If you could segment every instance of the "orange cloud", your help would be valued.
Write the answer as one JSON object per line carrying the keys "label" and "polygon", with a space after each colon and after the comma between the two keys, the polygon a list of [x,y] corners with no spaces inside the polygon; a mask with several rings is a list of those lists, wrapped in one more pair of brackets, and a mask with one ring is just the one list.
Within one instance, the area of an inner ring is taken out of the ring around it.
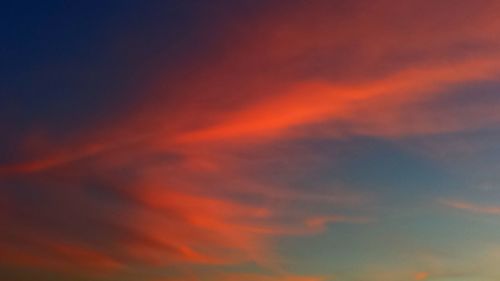
{"label": "orange cloud", "polygon": [[475,213],[487,214],[496,215],[500,214],[500,206],[490,205],[481,205],[458,200],[441,200],[440,202],[445,206]]}
{"label": "orange cloud", "polygon": [[[370,126],[370,122],[381,119],[377,109],[383,108],[396,115],[401,107],[409,107],[413,104],[428,99],[429,95],[438,94],[438,90],[447,85],[491,77],[500,70],[500,66],[497,57],[490,57],[479,60],[463,61],[456,63],[417,69],[410,69],[378,81],[359,86],[345,87],[337,87],[328,83],[306,83],[293,86],[291,91],[284,94],[279,94],[227,116],[226,120],[207,128],[181,135],[178,141],[210,141],[234,138],[259,138],[283,134],[287,129],[328,120],[336,120],[350,122],[354,128],[364,126],[366,132],[374,134],[411,134],[438,131],[459,130],[463,127],[453,128],[440,127],[434,128],[433,122],[427,122],[418,126],[405,127],[396,119],[382,119],[382,126]],[[362,108],[366,113],[360,116],[356,115]]]}
{"label": "orange cloud", "polygon": [[414,279],[415,280],[424,280],[428,279],[429,275],[427,272],[419,272],[415,274]]}
{"label": "orange cloud", "polygon": [[353,217],[338,215],[335,215],[331,216],[323,216],[308,218],[305,222],[307,226],[311,227],[313,229],[324,230],[324,229],[328,223],[368,223],[373,221],[374,220],[364,217]]}
{"label": "orange cloud", "polygon": [[[274,267],[275,254],[269,244],[269,238],[284,235],[304,235],[321,231],[326,223],[366,223],[367,219],[344,216],[330,216],[315,217],[314,212],[291,212],[285,200],[277,206],[271,194],[256,193],[261,203],[256,204],[231,198],[231,192],[227,190],[213,190],[212,194],[223,191],[222,195],[216,196],[194,188],[186,187],[185,182],[183,187],[165,186],[157,182],[143,183],[132,190],[132,198],[142,205],[144,210],[137,213],[133,220],[138,224],[133,230],[141,235],[144,239],[127,242],[128,255],[156,264],[165,264],[182,262],[208,264],[232,264],[253,261],[266,266]],[[328,198],[323,201],[312,201],[313,204],[331,204]],[[302,201],[301,196],[297,195],[286,200]],[[357,206],[350,203],[344,206]],[[232,192],[239,192],[237,187]],[[305,204],[309,204],[306,197]]]}

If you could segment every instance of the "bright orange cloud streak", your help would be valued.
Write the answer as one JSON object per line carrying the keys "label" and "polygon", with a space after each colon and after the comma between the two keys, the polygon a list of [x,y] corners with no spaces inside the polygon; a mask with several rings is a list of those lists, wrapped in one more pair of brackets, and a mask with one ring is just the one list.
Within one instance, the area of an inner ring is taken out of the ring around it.
{"label": "bright orange cloud streak", "polygon": [[[179,141],[206,141],[233,138],[261,138],[267,135],[275,136],[283,133],[284,130],[297,126],[328,120],[338,120],[351,122],[353,126],[366,124],[366,120],[377,120],[377,115],[371,116],[367,114],[377,114],[377,112],[370,111],[370,107],[377,108],[383,107],[393,112],[400,107],[411,107],[411,104],[424,100],[444,87],[454,83],[480,79],[486,79],[496,74],[500,69],[499,57],[492,57],[479,60],[466,61],[429,68],[411,69],[394,75],[379,81],[365,85],[353,87],[338,87],[324,83],[312,83],[294,86],[291,92],[273,97],[228,116],[227,120],[213,127],[190,133],[181,136]],[[388,120],[383,124],[390,129],[379,127],[373,128],[397,134],[422,133],[418,131],[414,133],[411,128],[404,128],[394,120]],[[440,127],[435,129],[431,127],[433,123],[427,123],[424,130],[431,131],[441,131],[446,128]],[[359,109],[366,107],[368,111],[362,116],[355,116]],[[373,134],[385,134],[385,132],[375,132]],[[373,130],[371,127],[364,130]]]}

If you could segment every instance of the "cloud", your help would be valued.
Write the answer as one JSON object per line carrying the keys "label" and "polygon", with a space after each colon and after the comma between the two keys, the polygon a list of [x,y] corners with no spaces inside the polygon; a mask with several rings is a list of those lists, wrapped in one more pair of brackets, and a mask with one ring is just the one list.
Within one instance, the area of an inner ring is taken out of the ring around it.
{"label": "cloud", "polygon": [[364,217],[353,217],[338,215],[335,215],[331,216],[326,216],[314,217],[307,219],[305,223],[310,227],[313,229],[324,230],[327,224],[332,223],[369,223],[373,221],[374,220]]}
{"label": "cloud", "polygon": [[496,215],[500,214],[500,206],[492,205],[478,204],[460,200],[448,199],[446,200],[441,200],[440,202],[444,205],[451,208],[467,211],[475,213],[484,214]]}
{"label": "cloud", "polygon": [[415,274],[414,279],[415,280],[425,280],[429,278],[429,273],[425,272],[419,272]]}
{"label": "cloud", "polygon": [[244,281],[248,280],[265,281],[318,281],[327,280],[323,277],[297,276],[292,275],[286,276],[270,276],[254,274],[233,274],[235,275],[229,275],[225,276],[222,280],[233,281],[240,280]]}
{"label": "cloud", "polygon": [[[335,215],[326,208],[333,205],[344,210],[352,210],[368,201],[362,194],[340,190],[314,193],[284,185],[277,186],[265,176],[250,176],[247,165],[253,158],[241,158],[242,148],[191,150],[187,155],[181,150],[165,156],[161,150],[139,147],[134,150],[115,149],[74,163],[32,173],[28,178],[11,175],[4,181],[11,188],[3,190],[4,194],[11,201],[5,204],[6,219],[3,223],[8,232],[0,234],[0,238],[12,245],[13,249],[5,252],[2,260],[31,267],[61,270],[83,270],[88,272],[117,271],[134,264],[157,266],[188,264],[219,266],[254,262],[266,268],[281,268],[279,257],[270,241],[277,237],[315,234],[324,230],[326,223],[364,223],[368,221],[355,217]],[[32,206],[20,208],[31,199],[16,195],[17,189],[26,194],[35,193],[42,194]],[[259,157],[274,157],[267,148],[263,149]],[[14,249],[23,244],[24,251],[15,253]],[[35,232],[44,240],[25,234]],[[295,210],[293,204],[301,204],[303,208]],[[131,156],[125,160],[120,160],[123,154]],[[263,167],[253,172],[261,174]],[[44,258],[37,249],[49,256]]]}
{"label": "cloud", "polygon": [[97,249],[93,246],[86,246],[58,241],[48,238],[31,237],[23,241],[30,244],[22,246],[5,244],[5,240],[0,246],[2,253],[0,256],[0,263],[18,266],[26,266],[34,268],[41,268],[65,272],[97,273],[102,274],[112,272],[123,269],[124,265],[120,261]]}

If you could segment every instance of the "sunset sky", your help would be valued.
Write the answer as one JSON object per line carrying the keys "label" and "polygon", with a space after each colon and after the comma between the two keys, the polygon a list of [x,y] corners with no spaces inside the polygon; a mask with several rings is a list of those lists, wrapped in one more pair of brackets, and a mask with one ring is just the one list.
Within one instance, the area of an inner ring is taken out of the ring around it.
{"label": "sunset sky", "polygon": [[7,1],[0,3],[0,281],[481,281],[500,281],[500,23],[500,0],[195,0]]}

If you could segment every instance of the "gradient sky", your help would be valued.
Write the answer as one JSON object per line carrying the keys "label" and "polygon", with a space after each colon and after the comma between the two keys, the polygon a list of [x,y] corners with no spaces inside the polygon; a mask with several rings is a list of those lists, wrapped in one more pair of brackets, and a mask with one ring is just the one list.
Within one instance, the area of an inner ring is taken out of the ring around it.
{"label": "gradient sky", "polygon": [[500,1],[434,0],[300,0],[48,1],[1,1],[0,12],[0,281],[495,281],[500,280],[500,44]]}

